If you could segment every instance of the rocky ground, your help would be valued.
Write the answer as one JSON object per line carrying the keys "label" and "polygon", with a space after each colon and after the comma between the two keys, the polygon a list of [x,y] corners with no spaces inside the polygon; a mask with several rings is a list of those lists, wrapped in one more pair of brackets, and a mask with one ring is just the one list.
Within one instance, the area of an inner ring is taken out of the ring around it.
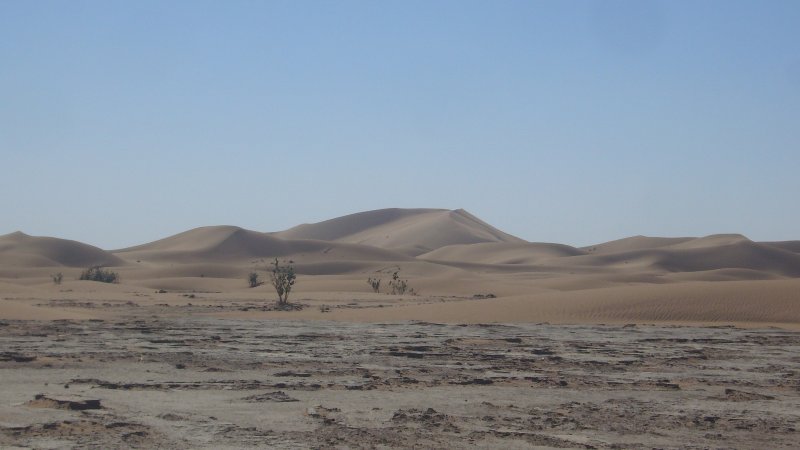
{"label": "rocky ground", "polygon": [[156,314],[109,320],[35,322],[0,320],[0,448],[231,448],[254,447],[303,448],[797,448],[800,432],[800,333],[773,329],[700,328],[655,326],[443,325],[428,323],[369,324],[299,321],[255,321],[191,316],[177,317]]}

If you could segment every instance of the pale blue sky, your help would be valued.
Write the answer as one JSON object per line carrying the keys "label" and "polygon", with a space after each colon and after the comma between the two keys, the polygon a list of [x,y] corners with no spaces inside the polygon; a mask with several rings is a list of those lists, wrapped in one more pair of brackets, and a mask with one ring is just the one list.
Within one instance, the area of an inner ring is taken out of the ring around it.
{"label": "pale blue sky", "polygon": [[0,234],[16,231],[75,239],[108,249],[152,241],[199,225],[232,224],[268,232],[360,211],[389,207],[464,208],[505,231],[529,240],[584,245],[638,234],[672,236],[738,232],[758,240],[800,239],[800,1],[405,1],[0,1]]}

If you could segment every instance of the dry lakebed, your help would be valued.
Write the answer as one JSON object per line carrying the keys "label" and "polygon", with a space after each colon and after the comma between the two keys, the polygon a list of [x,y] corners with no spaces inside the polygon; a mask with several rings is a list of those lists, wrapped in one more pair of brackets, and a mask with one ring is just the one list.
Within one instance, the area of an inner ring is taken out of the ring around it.
{"label": "dry lakebed", "polygon": [[0,448],[545,448],[797,448],[800,436],[800,333],[773,328],[754,329],[652,325],[444,324],[417,322],[391,323],[347,323],[328,321],[263,320],[144,314],[110,319],[35,321],[0,320]]}

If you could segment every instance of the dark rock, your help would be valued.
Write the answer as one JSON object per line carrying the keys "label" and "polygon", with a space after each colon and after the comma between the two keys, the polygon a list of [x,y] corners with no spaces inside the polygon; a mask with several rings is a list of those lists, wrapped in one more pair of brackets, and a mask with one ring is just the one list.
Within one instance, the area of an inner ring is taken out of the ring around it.
{"label": "dark rock", "polygon": [[33,400],[27,403],[27,406],[38,408],[47,408],[71,410],[89,410],[102,409],[101,402],[99,399],[87,399],[73,396],[65,397],[57,397],[44,394],[37,394]]}

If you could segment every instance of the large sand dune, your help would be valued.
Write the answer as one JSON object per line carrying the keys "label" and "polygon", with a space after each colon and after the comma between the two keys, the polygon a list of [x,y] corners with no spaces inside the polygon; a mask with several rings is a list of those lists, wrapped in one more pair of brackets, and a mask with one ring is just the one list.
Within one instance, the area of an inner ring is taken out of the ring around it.
{"label": "large sand dune", "polygon": [[129,260],[134,259],[139,261],[197,263],[240,261],[278,257],[282,258],[293,256],[301,262],[385,261],[404,261],[410,259],[407,256],[384,249],[362,245],[307,239],[284,239],[268,233],[263,233],[232,226],[216,226],[195,229],[151,243],[135,247],[115,251],[115,254]]}
{"label": "large sand dune", "polygon": [[100,265],[122,265],[123,261],[110,253],[96,247],[75,241],[48,237],[38,237],[30,236],[21,232],[17,232],[0,236],[0,265],[40,267],[47,266],[58,266],[81,267]]}
{"label": "large sand dune", "polygon": [[[269,285],[249,289],[245,279],[250,271],[258,271],[265,281],[269,263],[274,257],[294,265],[299,277],[294,293],[300,303],[347,306],[325,314],[312,308],[296,313],[265,313],[270,316],[343,320],[516,321],[584,322],[589,321],[656,321],[729,323],[800,323],[800,284],[800,241],[754,242],[739,234],[668,238],[636,236],[581,248],[561,244],[528,242],[496,229],[463,210],[417,209],[389,209],[360,213],[277,232],[260,232],[233,226],[201,227],[143,245],[108,252],[79,242],[14,233],[0,237],[0,297],[11,303],[0,304],[0,317],[26,315],[50,318],[69,316],[74,305],[58,303],[58,299],[76,302],[110,300],[153,306],[155,301],[186,302],[185,296],[197,294],[212,296],[216,312],[231,313],[230,307],[243,300],[258,305],[275,296]],[[83,268],[95,265],[110,266],[121,275],[121,284],[113,286],[75,281]],[[420,295],[411,298],[386,295],[389,280],[395,271]],[[367,277],[383,279],[381,293],[373,293],[366,282]],[[52,285],[51,274],[63,272],[64,286]],[[153,290],[168,291],[173,294],[150,299]],[[240,315],[258,317],[249,306]],[[53,314],[41,313],[49,306],[55,308]]]}
{"label": "large sand dune", "polygon": [[354,214],[314,224],[304,224],[276,234],[280,237],[298,239],[316,239],[363,244],[383,248],[397,249],[415,255],[449,245],[488,242],[525,242],[523,240],[503,232],[495,228],[463,210],[399,209],[385,209]]}

